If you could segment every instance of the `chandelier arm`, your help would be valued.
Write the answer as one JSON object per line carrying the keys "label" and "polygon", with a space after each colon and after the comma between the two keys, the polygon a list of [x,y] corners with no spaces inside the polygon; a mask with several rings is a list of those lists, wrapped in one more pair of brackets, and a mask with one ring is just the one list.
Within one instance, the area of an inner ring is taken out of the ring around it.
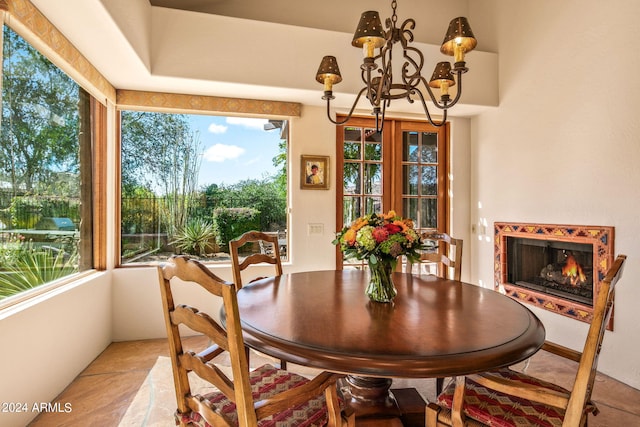
{"label": "chandelier arm", "polygon": [[458,88],[455,98],[452,100],[445,101],[444,104],[440,104],[436,99],[435,96],[424,78],[422,76],[422,80],[427,89],[428,92],[434,105],[438,108],[445,111],[450,108],[457,104],[462,94],[462,76],[463,70],[454,70],[457,76],[456,81]]}
{"label": "chandelier arm", "polygon": [[383,70],[377,69],[380,74],[378,82],[375,86],[370,72],[368,73],[367,92],[367,97],[373,107],[378,107],[382,100],[381,96],[384,92],[384,86],[386,82],[386,71],[383,64]]}
{"label": "chandelier arm", "polygon": [[447,108],[457,104],[461,96],[462,92],[462,76],[463,70],[456,70],[457,78],[457,82],[456,82],[458,86],[456,97],[451,102],[447,104]]}
{"label": "chandelier arm", "polygon": [[443,110],[443,118],[441,122],[437,122],[432,118],[427,106],[426,103],[424,96],[421,91],[417,90],[416,92],[419,96],[425,114],[430,124],[431,124],[436,127],[440,127],[444,125],[446,123],[447,117],[447,110],[445,107]]}
{"label": "chandelier arm", "polygon": [[363,87],[359,92],[346,118],[342,121],[335,120],[331,118],[330,111],[330,104],[331,98],[327,98],[327,116],[331,123],[336,125],[340,125],[344,124],[350,120],[357,105],[359,100],[362,95],[367,89],[367,87]]}
{"label": "chandelier arm", "polygon": [[[454,104],[447,101],[442,104],[437,100],[435,95],[425,78],[423,76],[419,76],[422,82],[425,87],[430,98],[435,107],[442,110],[445,110],[451,107]],[[425,107],[426,110],[426,106],[425,102],[424,97],[421,90],[417,89],[416,88],[416,92],[420,94],[421,100]],[[457,95],[456,99],[460,97]]]}

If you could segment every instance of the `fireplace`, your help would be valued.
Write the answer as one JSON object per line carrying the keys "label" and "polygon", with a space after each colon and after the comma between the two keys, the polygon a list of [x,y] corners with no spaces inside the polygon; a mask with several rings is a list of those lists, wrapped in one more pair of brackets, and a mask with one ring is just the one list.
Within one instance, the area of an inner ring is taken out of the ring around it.
{"label": "fireplace", "polygon": [[[517,300],[563,315],[587,322],[591,321],[594,301],[600,284],[613,260],[613,227],[510,223],[495,223],[495,286],[497,290]],[[608,327],[613,329],[613,315]]]}

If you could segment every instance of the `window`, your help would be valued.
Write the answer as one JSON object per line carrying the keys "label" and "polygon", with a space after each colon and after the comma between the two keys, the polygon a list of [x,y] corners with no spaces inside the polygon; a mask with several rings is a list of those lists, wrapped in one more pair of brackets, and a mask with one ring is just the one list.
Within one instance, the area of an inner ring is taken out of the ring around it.
{"label": "window", "polygon": [[277,234],[283,243],[280,245],[281,255],[286,257],[287,237],[287,160],[288,122],[284,120],[162,113],[138,111],[121,111],[121,265],[147,263],[162,260],[175,253],[189,254],[207,262],[230,262],[228,241],[251,229]]}
{"label": "window", "polygon": [[[400,215],[413,219],[417,230],[421,232],[431,229],[447,231],[447,152],[448,147],[447,126],[436,128],[421,122],[395,120],[386,120],[381,134],[376,132],[373,119],[353,118],[345,125],[337,126],[338,182],[345,183],[337,190],[337,208],[342,213],[337,222],[338,229],[351,223],[358,217],[375,212],[380,213],[393,209]],[[343,260],[341,252],[337,250],[338,264],[361,265],[361,260]]]}
{"label": "window", "polygon": [[93,268],[92,190],[93,152],[92,141],[100,139],[93,131],[97,121],[92,119],[92,114],[104,118],[104,110],[75,82],[10,28],[5,26],[3,30],[2,102],[0,158],[0,298],[9,297],[81,271]]}

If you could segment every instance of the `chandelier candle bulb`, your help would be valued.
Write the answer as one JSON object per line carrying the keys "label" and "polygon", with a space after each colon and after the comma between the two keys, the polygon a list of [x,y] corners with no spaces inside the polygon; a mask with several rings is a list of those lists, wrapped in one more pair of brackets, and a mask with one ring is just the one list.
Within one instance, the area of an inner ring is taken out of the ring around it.
{"label": "chandelier candle bulb", "polygon": [[454,59],[456,63],[464,61],[464,57],[465,51],[462,45],[457,42],[454,46]]}
{"label": "chandelier candle bulb", "polygon": [[326,92],[330,92],[332,91],[333,81],[333,77],[328,75],[324,77],[324,91]]}
{"label": "chandelier candle bulb", "polygon": [[375,42],[370,40],[368,40],[364,43],[363,48],[363,53],[365,58],[373,58],[375,55]]}
{"label": "chandelier candle bulb", "polygon": [[447,81],[443,81],[440,85],[441,96],[448,95],[448,93],[449,85]]}

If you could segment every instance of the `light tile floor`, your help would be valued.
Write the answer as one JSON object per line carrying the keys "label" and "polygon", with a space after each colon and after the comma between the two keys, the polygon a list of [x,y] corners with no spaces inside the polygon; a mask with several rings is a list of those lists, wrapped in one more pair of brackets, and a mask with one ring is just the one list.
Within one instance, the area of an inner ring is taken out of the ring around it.
{"label": "light tile floor", "polygon": [[[168,346],[166,340],[145,340],[113,343],[98,357],[56,398],[55,402],[70,402],[74,410],[70,413],[42,413],[29,425],[35,427],[66,426],[118,426],[139,389],[157,360],[159,356],[168,356]],[[589,418],[589,427],[598,427],[640,426],[640,391],[600,374],[597,376],[593,397],[601,412],[598,416]],[[574,364],[544,352],[539,352],[531,360],[526,372],[568,387],[572,380],[571,374]],[[412,387],[416,381],[422,382],[418,388],[425,400],[433,398],[433,386],[423,387],[425,381],[430,384],[433,380],[394,380],[394,387]],[[173,419],[168,419],[166,425],[170,427],[174,425]],[[199,344],[201,338],[193,338],[195,345]]]}

